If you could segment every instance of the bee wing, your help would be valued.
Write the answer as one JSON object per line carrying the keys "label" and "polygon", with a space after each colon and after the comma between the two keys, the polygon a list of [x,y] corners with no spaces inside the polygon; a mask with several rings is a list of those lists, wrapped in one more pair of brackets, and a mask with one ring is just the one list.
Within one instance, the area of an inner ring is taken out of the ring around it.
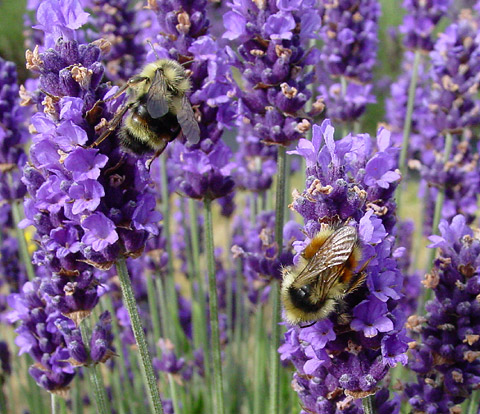
{"label": "bee wing", "polygon": [[187,97],[183,95],[181,107],[177,114],[177,118],[180,125],[183,133],[187,139],[190,143],[195,144],[199,142],[200,138],[200,129],[196,120],[195,119],[193,110],[189,101]]}
{"label": "bee wing", "polygon": [[147,96],[147,110],[149,114],[153,119],[157,119],[165,115],[169,110],[168,103],[165,97],[167,93],[167,89],[164,77],[160,70],[157,70],[155,73],[154,79],[148,91]]}
{"label": "bee wing", "polygon": [[302,271],[297,277],[295,281],[295,286],[303,286],[314,282],[319,278],[320,274],[328,269],[332,269],[324,276],[329,279],[335,276],[336,271],[339,272],[343,264],[347,261],[351,254],[357,240],[357,233],[355,228],[351,226],[345,226],[338,229],[331,235],[327,239],[314,256],[310,260]]}

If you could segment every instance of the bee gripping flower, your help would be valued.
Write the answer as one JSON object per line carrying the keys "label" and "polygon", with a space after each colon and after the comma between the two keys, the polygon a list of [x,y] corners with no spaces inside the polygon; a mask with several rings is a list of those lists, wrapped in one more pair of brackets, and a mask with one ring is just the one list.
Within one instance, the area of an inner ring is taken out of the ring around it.
{"label": "bee gripping flower", "polygon": [[[312,412],[334,412],[337,404],[355,407],[354,398],[361,398],[376,392],[380,383],[390,368],[398,363],[406,364],[407,338],[403,327],[405,316],[399,303],[403,281],[403,277],[393,256],[396,227],[395,206],[392,195],[401,177],[396,170],[396,159],[398,151],[394,149],[390,133],[384,129],[379,129],[375,142],[367,134],[349,135],[337,141],[333,140],[334,130],[328,119],[319,126],[314,126],[312,141],[301,140],[293,153],[303,156],[306,161],[306,189],[294,197],[293,208],[305,219],[304,231],[307,237],[294,243],[298,256],[321,228],[321,223],[332,225],[353,225],[357,230],[362,257],[361,262],[366,264],[366,281],[355,291],[344,298],[345,303],[326,319],[320,320],[310,327],[290,327],[285,336],[285,344],[280,347],[282,359],[291,361],[297,370],[293,382],[304,407]],[[392,405],[398,409],[398,403]]]}

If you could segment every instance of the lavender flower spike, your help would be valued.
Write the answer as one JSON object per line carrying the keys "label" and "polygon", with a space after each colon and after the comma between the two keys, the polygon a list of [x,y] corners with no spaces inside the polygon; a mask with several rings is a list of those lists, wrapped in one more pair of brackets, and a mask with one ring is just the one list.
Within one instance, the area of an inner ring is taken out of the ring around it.
{"label": "lavender flower spike", "polygon": [[327,119],[321,126],[314,125],[312,141],[300,140],[297,149],[292,152],[300,155],[306,159],[306,189],[294,197],[293,208],[304,218],[306,239],[293,243],[298,256],[322,227],[326,225],[354,226],[357,230],[362,252],[361,262],[366,264],[367,282],[345,298],[345,306],[341,306],[327,318],[317,321],[313,326],[301,328],[292,325],[285,335],[285,342],[280,348],[281,358],[292,362],[296,369],[292,385],[298,393],[305,411],[313,413],[335,412],[335,408],[338,404],[355,409],[355,398],[362,398],[375,393],[390,367],[406,363],[407,339],[403,326],[405,319],[402,309],[398,306],[403,279],[393,254],[396,229],[395,204],[392,197],[400,178],[396,166],[397,151],[392,146],[390,134],[385,128],[378,131],[375,145],[367,134],[349,135],[338,141],[333,140],[334,129]]}
{"label": "lavender flower spike", "polygon": [[[56,327],[45,331],[40,325],[22,324],[22,334],[48,356],[44,361],[39,351],[35,356],[40,365],[32,367],[31,372],[39,384],[50,390],[64,389],[73,376],[72,364],[85,364],[91,360],[104,361],[109,354],[111,338],[107,321],[102,319],[94,332],[93,342],[86,344],[78,331],[81,321],[90,315],[102,291],[94,269],[108,269],[117,261],[124,263],[124,257],[140,255],[149,236],[158,232],[157,224],[161,217],[155,210],[155,201],[147,171],[141,160],[123,152],[113,136],[97,149],[89,148],[116,112],[121,103],[118,98],[103,106],[95,103],[116,91],[101,83],[104,72],[100,59],[102,52],[97,44],[78,44],[75,29],[84,22],[85,14],[77,0],[62,2],[48,0],[38,7],[37,18],[48,40],[47,49],[40,53],[38,47],[27,53],[27,67],[39,75],[39,85],[45,97],[31,121],[35,133],[30,151],[31,162],[25,167],[23,180],[31,197],[25,201],[26,219],[23,224],[34,226],[39,247],[33,256],[34,263],[46,270],[45,275],[36,284],[38,299],[28,308],[35,318],[36,308],[46,307],[43,318]],[[103,388],[96,386],[96,394],[99,412],[107,412]],[[158,389],[150,387],[154,408],[155,413],[162,413]],[[24,350],[34,352],[35,348],[28,345]],[[86,352],[89,344],[92,348],[90,355]],[[21,319],[29,318],[30,313],[25,313]],[[44,344],[45,339],[53,345]],[[55,338],[49,339],[53,331]]]}
{"label": "lavender flower spike", "polygon": [[371,92],[372,86],[370,85],[376,60],[378,45],[378,21],[380,14],[380,3],[376,0],[351,0],[345,1],[327,0],[322,3],[325,9],[322,18],[321,37],[324,43],[320,57],[324,70],[330,79],[319,79],[321,86],[318,90],[326,104],[328,117],[344,122],[357,120],[364,112],[367,104],[375,102],[375,98]]}
{"label": "lavender flower spike", "polygon": [[430,274],[426,275],[425,286],[434,290],[435,298],[426,304],[427,315],[423,319],[417,316],[409,318],[409,326],[421,334],[421,341],[417,341],[412,351],[413,359],[410,366],[417,374],[417,382],[408,384],[405,393],[414,410],[421,412],[435,412],[441,414],[449,414],[459,409],[459,405],[471,395],[472,391],[479,389],[480,379],[480,328],[477,321],[480,316],[479,296],[480,292],[480,241],[477,230],[469,229],[465,216],[457,215],[449,222],[442,220],[439,225],[440,235],[433,235],[429,238],[432,243],[429,247],[439,249],[440,253]]}
{"label": "lavender flower spike", "polygon": [[433,42],[432,35],[435,27],[442,17],[446,16],[452,1],[450,0],[429,0],[425,1],[411,0],[404,0],[403,5],[407,12],[400,27],[400,31],[404,36],[403,42],[408,49],[418,49],[426,51],[431,51],[433,47]]}

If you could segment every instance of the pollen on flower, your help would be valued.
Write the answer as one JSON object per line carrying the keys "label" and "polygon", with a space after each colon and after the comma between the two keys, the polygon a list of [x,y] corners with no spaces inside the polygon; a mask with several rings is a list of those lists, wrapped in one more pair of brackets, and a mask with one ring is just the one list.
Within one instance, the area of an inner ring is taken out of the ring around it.
{"label": "pollen on flower", "polygon": [[177,30],[181,33],[186,34],[189,32],[191,26],[190,17],[188,13],[186,12],[180,12],[177,16],[178,23],[176,26]]}
{"label": "pollen on flower", "polygon": [[282,93],[289,99],[293,99],[297,95],[298,91],[295,87],[290,87],[287,83],[283,83],[280,85]]}
{"label": "pollen on flower", "polygon": [[288,59],[292,56],[292,52],[293,53],[291,49],[283,47],[282,45],[276,45],[275,48],[276,55],[280,58]]}
{"label": "pollen on flower", "polygon": [[41,60],[39,52],[39,47],[40,46],[36,45],[33,52],[29,50],[26,50],[26,68],[29,70],[36,71],[40,71],[41,68],[43,64],[42,58]]}
{"label": "pollen on flower", "polygon": [[92,70],[79,65],[73,65],[70,70],[73,78],[83,89],[86,89],[90,84],[93,73],[93,71]]}

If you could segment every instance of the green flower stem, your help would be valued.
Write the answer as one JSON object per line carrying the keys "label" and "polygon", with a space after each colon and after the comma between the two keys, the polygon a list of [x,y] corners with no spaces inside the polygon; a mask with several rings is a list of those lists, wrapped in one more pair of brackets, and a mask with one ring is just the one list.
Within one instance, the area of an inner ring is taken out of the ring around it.
{"label": "green flower stem", "polygon": [[[445,187],[438,190],[435,206],[433,222],[432,227],[432,234],[438,234],[438,228],[445,199]],[[443,157],[443,161],[444,167],[449,159],[451,154],[453,143],[453,137],[451,133],[447,132],[445,138],[445,145]],[[434,259],[436,254],[436,249],[429,249],[428,259],[427,264],[428,268],[427,271],[430,271],[433,266]],[[423,306],[426,302],[432,298],[433,293],[433,289],[427,289],[425,293],[424,301],[421,305]]]}
{"label": "green flower stem", "polygon": [[[116,350],[118,352],[120,361],[126,361],[127,359],[121,339],[119,325],[113,305],[111,295],[104,295],[105,301],[102,303],[109,312],[112,318],[112,327]],[[129,377],[125,363],[119,363],[120,371],[120,375],[113,375],[118,378],[120,384],[121,380],[122,393],[123,391],[122,398],[127,407],[127,412],[133,412],[134,410],[132,407],[135,395]],[[82,404],[81,399],[81,392],[79,389],[80,397],[80,404]],[[82,412],[82,408],[79,411],[80,414]],[[130,397],[125,398],[126,395]],[[83,405],[79,406],[83,407]]]}
{"label": "green flower stem", "polygon": [[17,239],[19,243],[19,249],[20,257],[22,261],[25,266],[27,274],[29,280],[33,280],[35,278],[35,274],[34,269],[28,249],[28,247],[23,230],[19,228],[19,224],[22,219],[22,213],[20,209],[19,201],[13,201],[11,204],[12,215],[16,232],[17,234]]}
{"label": "green flower stem", "polygon": [[469,402],[467,414],[477,414],[480,406],[480,392],[479,390],[475,390],[472,394]]}
{"label": "green flower stem", "polygon": [[18,370],[18,372],[25,372],[27,378],[28,386],[28,391],[23,393],[23,395],[27,395],[28,404],[31,411],[40,414],[44,414],[46,409],[45,402],[43,397],[44,395],[41,391],[40,387],[36,383],[32,376],[28,372],[29,367],[33,365],[34,361],[32,357],[27,353],[24,358],[19,358],[22,362],[22,369]]}
{"label": "green flower stem", "polygon": [[[406,159],[408,152],[409,139],[411,131],[412,117],[414,107],[415,95],[418,79],[418,71],[421,58],[420,50],[416,50],[415,52],[411,78],[408,93],[406,116],[404,121],[402,145],[399,162],[399,167],[401,174],[403,183],[407,183],[407,177],[408,169],[406,163]],[[402,194],[405,189],[403,185],[400,184],[397,188],[396,192],[397,208],[399,212],[400,210]]]}
{"label": "green flower stem", "polygon": [[153,368],[141,322],[134,295],[125,260],[122,258],[118,260],[116,265],[122,292],[123,300],[129,315],[133,332],[135,337],[139,352],[141,361],[141,369],[144,385],[147,387],[150,406],[154,414],[163,414],[163,410],[159,392]]}
{"label": "green flower stem", "polygon": [[[279,379],[280,363],[277,349],[279,345],[280,329],[280,317],[281,309],[280,305],[279,284],[273,281],[271,293],[272,297],[272,328],[271,337],[270,360],[271,377],[269,395],[270,393],[269,405],[270,403],[269,413],[274,414],[279,413]],[[286,164],[286,148],[283,146],[278,146],[277,171],[276,195],[275,216],[275,240],[278,247],[278,255],[281,254],[283,247],[283,231],[285,208]]]}
{"label": "green flower stem", "polygon": [[147,292],[150,315],[152,319],[153,333],[153,346],[161,337],[161,329],[160,314],[153,280],[152,276],[150,272],[146,272]]}
{"label": "green flower stem", "polygon": [[[168,321],[168,315],[167,306],[163,292],[164,292],[164,286],[163,281],[160,276],[156,281],[157,290],[158,294],[156,296],[152,291],[152,303],[154,304],[154,308],[160,309],[160,320],[156,323],[160,324],[157,328],[159,332],[158,338],[163,337],[173,337],[175,327],[171,325]],[[170,395],[174,408],[174,413],[180,413],[180,408],[177,389],[177,385],[174,380],[172,375],[168,374],[167,377],[169,385],[170,391]],[[160,331],[160,325],[164,328]],[[157,306],[157,296],[159,304]],[[149,296],[149,303],[150,301],[150,294]],[[156,354],[157,348],[156,347],[155,352]]]}
{"label": "green flower stem", "polygon": [[214,375],[213,379],[214,393],[215,414],[225,414],[223,389],[223,385],[219,333],[218,310],[218,302],[216,286],[215,261],[214,254],[214,247],[211,200],[205,198],[204,202],[205,218],[205,236],[206,256],[208,275],[209,305],[211,334],[211,345],[213,368]]}
{"label": "green flower stem", "polygon": [[161,177],[161,191],[162,203],[163,229],[166,240],[167,260],[168,277],[166,278],[165,289],[163,295],[168,298],[167,303],[169,314],[169,323],[179,329],[172,329],[173,336],[169,338],[176,346],[180,345],[179,341],[185,338],[181,336],[182,331],[179,319],[179,311],[178,307],[177,294],[175,285],[173,259],[174,255],[173,254],[171,238],[171,228],[170,199],[168,191],[168,179],[166,163],[167,155],[166,152],[160,157]]}
{"label": "green flower stem", "polygon": [[83,412],[82,390],[81,378],[77,375],[74,380],[75,384],[75,387],[73,391],[73,413],[76,414],[82,414]]}
{"label": "green flower stem", "polygon": [[[236,299],[235,314],[235,324],[234,343],[236,348],[235,350],[235,354],[240,361],[245,361],[249,359],[248,347],[245,346],[246,340],[245,330],[248,329],[247,324],[245,321],[245,316],[247,312],[243,301],[244,295],[237,295]],[[237,261],[235,276],[236,280],[237,292],[245,292],[244,283],[244,276],[242,272],[241,263]]]}
{"label": "green flower stem", "polygon": [[[98,414],[109,414],[111,411],[109,405],[109,401],[107,397],[106,392],[101,375],[98,371],[96,363],[87,367],[87,371],[89,376],[90,383],[95,399]],[[92,331],[89,318],[82,320],[80,328],[81,334],[85,347],[89,350],[89,341],[91,337],[91,333]]]}
{"label": "green flower stem", "polygon": [[[128,409],[127,404],[128,406],[127,398],[125,398],[125,389],[121,383],[119,375],[114,374],[110,376],[112,384],[114,397],[113,402],[115,403],[118,414],[126,414]],[[78,411],[81,412],[83,411]]]}
{"label": "green flower stem", "polygon": [[264,400],[264,390],[265,380],[264,376],[265,372],[265,344],[264,313],[264,309],[263,305],[259,304],[259,308],[255,316],[255,352],[254,359],[255,363],[254,370],[255,368],[254,383],[253,408],[253,414],[260,414],[264,412],[263,402]]}
{"label": "green flower stem", "polygon": [[[205,283],[200,267],[200,237],[198,225],[197,201],[192,199],[188,199],[190,227],[190,236],[192,251],[192,255],[191,256],[193,276],[197,283],[198,290],[198,294],[193,296],[197,322],[194,327],[194,335],[195,345],[197,348],[201,347],[204,351],[208,349],[207,321],[206,310]],[[209,368],[204,371],[209,374]],[[204,362],[207,362],[207,357]]]}
{"label": "green flower stem", "polygon": [[67,407],[66,400],[62,398],[59,399],[60,407],[60,414],[68,414],[67,411]]}
{"label": "green flower stem", "polygon": [[362,404],[364,412],[364,414],[375,414],[376,412],[375,402],[374,399],[375,395],[370,395],[362,399]]}
{"label": "green flower stem", "polygon": [[[51,393],[50,394],[51,410],[51,414],[58,414],[57,407],[58,409],[57,397],[55,394]],[[6,413],[6,411],[1,411],[4,412]]]}
{"label": "green flower stem", "polygon": [[7,404],[5,394],[3,388],[3,386],[0,386],[0,413],[7,413]]}

